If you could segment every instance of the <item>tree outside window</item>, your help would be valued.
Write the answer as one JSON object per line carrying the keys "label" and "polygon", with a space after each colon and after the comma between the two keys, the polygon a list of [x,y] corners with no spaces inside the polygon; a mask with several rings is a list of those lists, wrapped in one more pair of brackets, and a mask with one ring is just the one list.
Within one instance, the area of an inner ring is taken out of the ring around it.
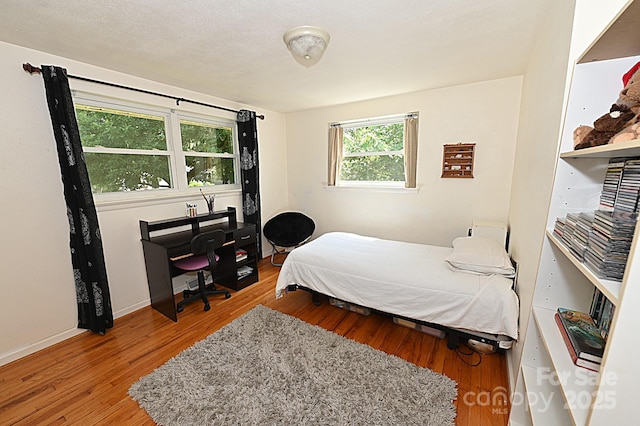
{"label": "tree outside window", "polygon": [[400,182],[405,180],[403,141],[403,122],[345,128],[343,138],[343,157],[339,179],[342,181]]}
{"label": "tree outside window", "polygon": [[[238,156],[235,150],[233,121],[214,118],[182,118],[174,111],[158,109],[157,113],[139,108],[116,105],[94,101],[85,103],[80,101],[76,103],[76,115],[91,185],[94,193],[112,193],[175,188],[183,189],[187,186],[197,186],[232,185],[236,183]],[[168,134],[180,140],[170,143]],[[172,130],[172,123],[179,123],[179,129]],[[173,114],[179,118],[173,119]]]}

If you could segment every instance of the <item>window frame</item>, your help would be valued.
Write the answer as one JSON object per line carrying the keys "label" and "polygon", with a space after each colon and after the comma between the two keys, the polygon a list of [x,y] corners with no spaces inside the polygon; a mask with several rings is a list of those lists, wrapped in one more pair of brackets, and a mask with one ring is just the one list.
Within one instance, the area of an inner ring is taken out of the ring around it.
{"label": "window frame", "polygon": [[[398,114],[345,121],[338,123],[333,123],[329,126],[341,126],[343,130],[356,128],[376,126],[392,124],[402,124],[404,127],[404,120],[409,115],[417,116],[417,113],[403,114]],[[406,168],[403,164],[405,175],[404,181],[377,181],[355,180],[342,180],[338,174],[336,177],[335,187],[369,188],[374,189],[382,189],[386,188],[393,189],[405,189],[406,177]],[[404,163],[405,151],[404,128],[403,131],[402,150],[371,152],[346,153],[343,145],[341,157],[341,166],[345,158],[352,157],[378,156],[387,155],[387,156],[398,155],[402,156]]]}
{"label": "window frame", "polygon": [[[147,190],[93,193],[96,206],[117,206],[121,204],[140,203],[153,204],[170,200],[180,201],[188,199],[192,201],[194,196],[201,197],[200,188],[208,193],[222,194],[228,192],[236,193],[241,191],[240,176],[239,146],[236,121],[228,118],[191,111],[144,103],[78,91],[72,91],[74,106],[78,104],[162,117],[164,120],[167,150],[152,150],[120,148],[90,147],[83,147],[83,152],[89,152],[103,154],[122,154],[167,155],[169,159],[169,168],[171,176],[172,187]],[[232,130],[233,148],[233,154],[189,152],[183,152],[180,125],[181,121],[197,122],[209,125],[228,127]],[[234,184],[227,184],[189,187],[187,177],[185,156],[201,156],[210,157],[233,158],[234,164]]]}

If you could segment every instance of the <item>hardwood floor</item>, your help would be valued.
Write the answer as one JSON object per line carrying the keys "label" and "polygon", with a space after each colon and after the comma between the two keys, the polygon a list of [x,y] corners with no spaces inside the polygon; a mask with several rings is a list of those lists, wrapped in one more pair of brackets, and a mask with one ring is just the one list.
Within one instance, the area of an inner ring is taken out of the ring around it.
{"label": "hardwood floor", "polygon": [[480,366],[469,366],[481,357],[477,354],[466,356],[447,349],[446,341],[393,323],[390,317],[374,314],[364,316],[332,306],[324,298],[320,307],[314,306],[308,293],[302,291],[292,292],[277,301],[273,294],[279,269],[270,265],[268,259],[261,261],[259,269],[261,281],[239,292],[233,292],[230,299],[211,297],[211,311],[205,312],[198,303],[187,306],[176,324],[148,306],[115,321],[115,325],[104,337],[87,332],[4,366],[0,367],[0,425],[48,425],[71,424],[94,425],[154,425],[153,421],[127,394],[130,385],[197,341],[202,339],[259,304],[281,311],[445,375],[458,382],[457,416],[455,425],[506,425],[508,416],[508,388],[506,360],[503,354],[482,355]]}

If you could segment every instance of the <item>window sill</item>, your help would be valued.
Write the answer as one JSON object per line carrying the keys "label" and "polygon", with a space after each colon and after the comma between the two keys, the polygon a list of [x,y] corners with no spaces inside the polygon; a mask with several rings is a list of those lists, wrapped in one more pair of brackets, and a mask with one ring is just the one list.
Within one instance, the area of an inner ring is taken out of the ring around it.
{"label": "window sill", "polygon": [[417,194],[419,191],[420,187],[412,188],[405,188],[404,186],[386,185],[381,184],[379,185],[355,184],[344,184],[340,185],[332,186],[325,185],[324,189],[328,191],[360,191],[375,192],[394,193]]}
{"label": "window sill", "polygon": [[[120,194],[122,193],[94,194],[94,203],[98,212],[107,211],[167,204],[175,202],[194,202],[201,201],[204,205],[204,200],[200,191],[182,191],[160,190],[160,191]],[[240,187],[214,191],[210,187],[202,190],[207,195],[215,195],[216,199],[224,197],[235,196],[242,193]]]}

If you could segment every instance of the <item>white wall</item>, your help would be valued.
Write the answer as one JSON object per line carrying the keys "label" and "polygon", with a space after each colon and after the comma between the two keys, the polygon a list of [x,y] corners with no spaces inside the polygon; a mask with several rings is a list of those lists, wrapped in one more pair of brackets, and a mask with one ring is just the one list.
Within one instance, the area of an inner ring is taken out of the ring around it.
{"label": "white wall", "polygon": [[512,231],[511,247],[514,258],[519,261],[518,286],[521,306],[520,315],[520,342],[508,353],[512,385],[518,373],[536,280],[542,244],[547,221],[547,212],[549,205],[561,135],[564,114],[573,65],[577,59],[628,1],[622,0],[603,2],[596,0],[577,0],[566,2],[550,2],[546,20],[536,47],[525,73],[518,136],[509,219]]}
{"label": "white wall", "polygon": [[[456,236],[464,235],[474,219],[507,221],[521,88],[521,77],[508,78],[414,93],[331,107],[287,114],[288,188],[291,209],[303,211],[313,217],[317,225],[316,236],[327,231],[341,230],[392,239],[448,246]],[[418,192],[391,192],[345,188],[327,189],[328,125],[333,122],[411,112],[420,112],[417,176]],[[441,179],[443,144],[462,142],[477,142],[473,179]]]}
{"label": "white wall", "polygon": [[573,16],[573,1],[563,1],[550,4],[553,10],[549,12],[525,74],[519,124],[514,176],[511,188],[511,201],[509,219],[512,232],[511,248],[514,259],[519,262],[518,281],[518,291],[520,299],[520,340],[509,353],[512,367],[512,384],[517,373],[527,326],[544,232],[558,149],[568,65],[568,56]]}
{"label": "white wall", "polygon": [[[2,125],[3,157],[0,163],[0,192],[3,202],[0,271],[0,365],[8,362],[81,332],[77,327],[77,311],[68,244],[68,226],[56,150],[41,76],[29,74],[22,70],[22,63],[58,65],[67,68],[68,73],[183,97],[235,109],[252,107],[134,77],[43,53],[0,42],[0,94],[0,121]],[[138,223],[140,219],[151,220],[184,215],[184,201],[202,201],[199,193],[185,198],[142,203],[127,208],[105,204],[96,199],[104,247],[114,316],[118,317],[149,304],[149,297]],[[285,126],[285,115],[260,109],[257,114],[265,114],[266,119],[258,122],[262,208],[266,217],[289,206],[286,191],[287,172]],[[108,96],[119,97],[196,112],[234,118],[234,114],[183,103],[178,108],[173,101],[71,79],[72,90],[84,90]],[[238,207],[238,219],[242,221],[239,191],[216,196],[216,210],[229,206]]]}

